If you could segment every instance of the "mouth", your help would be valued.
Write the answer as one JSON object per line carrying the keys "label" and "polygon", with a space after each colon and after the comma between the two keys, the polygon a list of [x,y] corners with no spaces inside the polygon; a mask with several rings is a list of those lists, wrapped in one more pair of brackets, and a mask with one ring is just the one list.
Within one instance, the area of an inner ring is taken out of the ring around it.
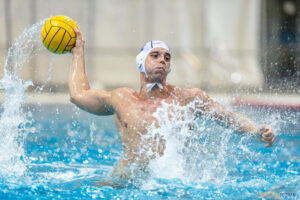
{"label": "mouth", "polygon": [[165,73],[164,69],[156,69],[154,73],[154,74],[158,75],[162,76],[161,75],[165,74]]}
{"label": "mouth", "polygon": [[155,70],[158,71],[165,71],[165,68],[163,67],[156,67]]}

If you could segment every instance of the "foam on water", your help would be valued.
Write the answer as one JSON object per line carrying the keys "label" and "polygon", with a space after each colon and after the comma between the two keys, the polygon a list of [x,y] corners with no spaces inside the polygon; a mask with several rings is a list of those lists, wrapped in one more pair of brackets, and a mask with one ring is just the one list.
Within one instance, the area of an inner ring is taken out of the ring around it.
{"label": "foam on water", "polygon": [[4,176],[19,176],[23,175],[26,169],[26,155],[25,157],[23,146],[26,136],[32,129],[30,128],[33,121],[30,112],[25,113],[21,107],[28,97],[24,93],[28,87],[34,85],[30,80],[24,81],[19,77],[19,73],[25,63],[42,49],[40,35],[40,31],[44,22],[44,20],[27,29],[19,36],[9,49],[4,64],[4,73],[3,77],[0,81],[0,89],[5,91],[5,93],[2,105],[3,111],[1,115],[0,124],[0,174]]}

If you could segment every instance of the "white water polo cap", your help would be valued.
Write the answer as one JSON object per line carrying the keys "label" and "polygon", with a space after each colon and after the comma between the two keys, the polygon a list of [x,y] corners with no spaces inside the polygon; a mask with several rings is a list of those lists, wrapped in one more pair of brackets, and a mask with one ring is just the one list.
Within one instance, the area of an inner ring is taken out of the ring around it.
{"label": "white water polo cap", "polygon": [[[150,51],[154,48],[160,47],[165,49],[169,51],[170,53],[170,48],[168,46],[165,42],[156,40],[154,41],[151,40],[142,47],[139,54],[136,57],[136,64],[140,72],[146,73],[145,74],[147,78],[148,76],[145,69],[145,60]],[[169,72],[171,72],[172,64],[172,62],[171,61]]]}

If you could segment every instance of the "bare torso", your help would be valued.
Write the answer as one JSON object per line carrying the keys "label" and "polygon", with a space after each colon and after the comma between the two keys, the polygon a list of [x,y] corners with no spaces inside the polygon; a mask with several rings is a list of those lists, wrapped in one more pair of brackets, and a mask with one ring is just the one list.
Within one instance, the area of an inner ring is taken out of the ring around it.
{"label": "bare torso", "polygon": [[[124,155],[121,163],[126,164],[134,162],[143,163],[147,162],[151,159],[155,158],[157,155],[162,156],[165,148],[165,140],[160,134],[152,135],[148,130],[152,124],[157,128],[160,126],[157,120],[153,115],[157,109],[161,107],[163,102],[170,104],[174,103],[183,106],[187,104],[194,99],[193,90],[185,90],[168,85],[168,94],[164,98],[146,99],[141,98],[137,92],[131,89],[125,88],[118,89],[115,93],[113,99],[113,106],[115,109],[114,117],[122,140]],[[172,109],[168,109],[168,113],[172,111]],[[169,117],[171,117],[170,113],[169,113]]]}

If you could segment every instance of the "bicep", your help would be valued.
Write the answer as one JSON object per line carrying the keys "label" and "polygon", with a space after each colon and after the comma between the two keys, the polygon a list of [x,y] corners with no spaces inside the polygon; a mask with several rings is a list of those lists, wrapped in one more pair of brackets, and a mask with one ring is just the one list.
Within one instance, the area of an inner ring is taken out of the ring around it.
{"label": "bicep", "polygon": [[80,108],[88,112],[98,115],[112,115],[113,113],[113,109],[111,105],[111,92],[109,92],[102,90],[95,90],[91,89],[82,92],[73,97],[71,97],[71,102],[78,106]]}

